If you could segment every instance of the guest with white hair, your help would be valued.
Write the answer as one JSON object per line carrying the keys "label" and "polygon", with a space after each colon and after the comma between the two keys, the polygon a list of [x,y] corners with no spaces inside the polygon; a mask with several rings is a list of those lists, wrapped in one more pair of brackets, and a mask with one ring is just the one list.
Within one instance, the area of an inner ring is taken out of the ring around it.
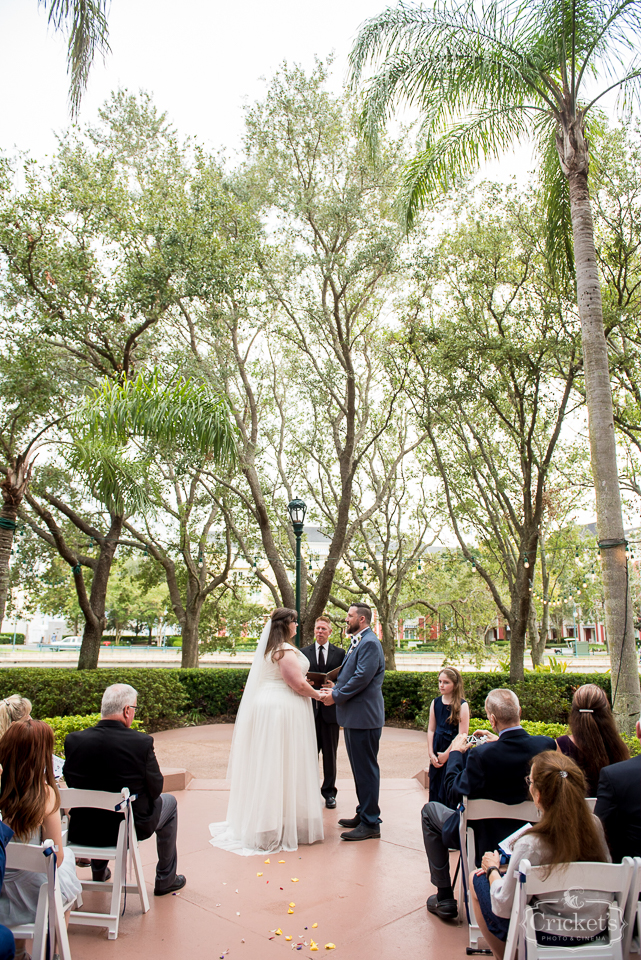
{"label": "guest with white hair", "polygon": [[[183,888],[187,880],[177,872],[177,805],[174,795],[162,793],[163,779],[154,750],[153,737],[131,728],[137,708],[137,691],[129,684],[115,684],[105,689],[101,706],[101,719],[95,727],[69,734],[65,740],[64,778],[69,787],[118,793],[126,786],[137,798],[132,805],[137,838],[144,841],[155,832],[158,856],[154,893],[158,897]],[[69,842],[95,846],[115,846],[123,814],[87,808],[72,809],[69,828]],[[111,875],[106,860],[91,860],[93,880],[107,881]]]}

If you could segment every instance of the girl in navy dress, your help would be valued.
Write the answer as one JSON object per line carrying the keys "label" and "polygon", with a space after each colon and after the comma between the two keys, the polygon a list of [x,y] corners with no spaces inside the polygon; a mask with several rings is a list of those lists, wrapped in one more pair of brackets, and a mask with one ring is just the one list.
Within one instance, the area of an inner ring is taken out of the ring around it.
{"label": "girl in navy dress", "polygon": [[428,752],[430,761],[429,776],[429,800],[447,804],[443,789],[443,778],[451,744],[455,736],[460,733],[467,735],[469,728],[469,707],[464,698],[463,680],[459,671],[452,667],[444,667],[439,674],[438,680],[440,695],[431,702],[428,730]]}

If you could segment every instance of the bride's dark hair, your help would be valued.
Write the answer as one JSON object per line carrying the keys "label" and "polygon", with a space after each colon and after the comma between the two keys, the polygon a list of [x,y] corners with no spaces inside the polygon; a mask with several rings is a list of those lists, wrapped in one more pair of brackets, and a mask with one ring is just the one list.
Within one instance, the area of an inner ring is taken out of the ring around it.
{"label": "bride's dark hair", "polygon": [[290,642],[289,625],[293,622],[297,622],[298,616],[297,611],[289,608],[277,608],[271,615],[272,627],[267,642],[265,653],[265,659],[269,655],[273,662],[280,660],[284,655],[283,643]]}

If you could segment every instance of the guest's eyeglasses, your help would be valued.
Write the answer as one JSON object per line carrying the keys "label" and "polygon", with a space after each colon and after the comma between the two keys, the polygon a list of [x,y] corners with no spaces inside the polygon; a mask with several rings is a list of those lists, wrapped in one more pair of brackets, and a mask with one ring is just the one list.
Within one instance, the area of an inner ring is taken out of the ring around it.
{"label": "guest's eyeglasses", "polygon": [[135,712],[137,709],[137,705],[127,705],[127,707],[134,710]]}

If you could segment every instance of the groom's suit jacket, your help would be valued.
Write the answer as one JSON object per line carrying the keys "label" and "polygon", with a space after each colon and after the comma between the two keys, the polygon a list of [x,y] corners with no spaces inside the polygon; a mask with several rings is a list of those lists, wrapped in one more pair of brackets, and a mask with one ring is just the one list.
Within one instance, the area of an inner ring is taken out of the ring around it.
{"label": "groom's suit jacket", "polygon": [[[324,647],[326,659],[325,672],[328,672],[340,666],[344,659],[346,653],[343,649],[328,642]],[[314,712],[316,716],[319,713],[324,723],[337,723],[335,705],[327,706],[313,699]],[[306,656],[310,663],[310,669],[314,672],[318,672],[318,664],[316,652],[316,645],[314,641],[312,644],[301,648],[301,652]]]}
{"label": "groom's suit jacket", "polygon": [[333,697],[336,704],[337,722],[345,728],[362,729],[382,728],[385,718],[382,688],[385,671],[385,661],[382,645],[369,626],[362,633],[358,645],[347,652],[333,691]]}

